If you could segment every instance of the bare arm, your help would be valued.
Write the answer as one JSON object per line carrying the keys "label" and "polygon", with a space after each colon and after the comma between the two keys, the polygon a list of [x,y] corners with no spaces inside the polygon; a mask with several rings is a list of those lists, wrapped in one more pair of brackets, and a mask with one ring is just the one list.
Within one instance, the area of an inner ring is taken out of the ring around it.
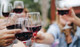
{"label": "bare arm", "polygon": [[39,32],[35,38],[35,41],[38,43],[48,44],[52,44],[54,40],[54,39],[53,35],[52,35],[48,33]]}
{"label": "bare arm", "polygon": [[79,26],[80,26],[80,19],[76,16],[72,21],[73,23]]}
{"label": "bare arm", "polygon": [[62,17],[66,20],[70,21],[79,26],[80,26],[80,20],[76,15],[73,9],[72,10],[71,8],[70,13],[69,15],[65,15]]}

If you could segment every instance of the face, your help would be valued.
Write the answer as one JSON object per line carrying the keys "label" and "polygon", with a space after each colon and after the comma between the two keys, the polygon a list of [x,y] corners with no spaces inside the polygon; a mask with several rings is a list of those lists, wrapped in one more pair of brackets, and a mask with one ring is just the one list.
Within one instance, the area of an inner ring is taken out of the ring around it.
{"label": "face", "polygon": [[63,16],[60,16],[60,17],[60,22],[63,26],[64,25],[67,23],[69,25],[73,22],[68,21],[61,17]]}

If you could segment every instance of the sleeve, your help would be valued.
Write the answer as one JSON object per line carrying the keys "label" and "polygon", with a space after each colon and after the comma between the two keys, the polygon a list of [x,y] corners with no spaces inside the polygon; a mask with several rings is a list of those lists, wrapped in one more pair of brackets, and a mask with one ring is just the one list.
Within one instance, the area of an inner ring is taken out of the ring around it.
{"label": "sleeve", "polygon": [[77,25],[77,30],[75,35],[79,37],[80,39],[80,27],[78,26]]}
{"label": "sleeve", "polygon": [[49,33],[53,35],[54,39],[54,40],[58,39],[60,32],[59,27],[56,26],[58,25],[51,25],[47,31],[47,33]]}

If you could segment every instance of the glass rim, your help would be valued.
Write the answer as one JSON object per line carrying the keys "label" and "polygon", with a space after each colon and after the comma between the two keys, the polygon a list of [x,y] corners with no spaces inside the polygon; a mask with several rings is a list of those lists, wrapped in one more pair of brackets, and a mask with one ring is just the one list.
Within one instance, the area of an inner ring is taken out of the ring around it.
{"label": "glass rim", "polygon": [[21,2],[23,3],[23,1],[14,1],[14,3]]}
{"label": "glass rim", "polygon": [[40,12],[29,12],[26,14],[40,14]]}
{"label": "glass rim", "polygon": [[22,3],[23,6],[21,7],[24,8],[24,2],[22,1],[14,1],[14,3],[13,8],[17,8],[15,7],[16,3]]}

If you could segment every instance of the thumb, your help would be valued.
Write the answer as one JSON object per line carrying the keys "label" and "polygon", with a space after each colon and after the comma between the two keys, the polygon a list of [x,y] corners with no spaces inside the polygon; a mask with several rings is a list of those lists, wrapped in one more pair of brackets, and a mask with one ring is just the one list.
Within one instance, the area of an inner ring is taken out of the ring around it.
{"label": "thumb", "polygon": [[19,29],[15,29],[11,30],[7,30],[6,33],[11,34],[13,34],[21,32],[21,30]]}
{"label": "thumb", "polygon": [[44,33],[43,32],[38,32],[36,37],[35,35],[35,38],[44,39],[45,37]]}
{"label": "thumb", "polygon": [[71,16],[75,16],[76,15],[73,9],[70,10]]}

